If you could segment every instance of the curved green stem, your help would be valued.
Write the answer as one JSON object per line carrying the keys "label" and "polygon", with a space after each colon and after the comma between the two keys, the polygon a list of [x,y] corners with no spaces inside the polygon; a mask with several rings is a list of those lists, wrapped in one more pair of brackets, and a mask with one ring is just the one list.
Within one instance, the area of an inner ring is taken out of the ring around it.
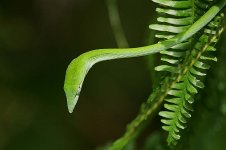
{"label": "curved green stem", "polygon": [[128,48],[129,46],[128,42],[125,35],[124,30],[123,30],[121,21],[118,8],[117,4],[117,0],[107,0],[107,5],[109,17],[110,22],[116,42],[119,48]]}
{"label": "curved green stem", "polygon": [[226,2],[226,0],[220,0],[216,5],[211,7],[208,11],[185,32],[181,33],[170,39],[161,42],[157,44],[142,47],[136,48],[114,49],[102,49],[90,51],[81,55],[72,61],[67,70],[66,73],[64,88],[66,94],[68,107],[70,113],[72,113],[75,106],[79,97],[79,96],[82,86],[84,80],[86,75],[91,67],[95,64],[102,61],[115,59],[135,57],[143,56],[153,54],[169,48],[186,40],[192,36],[196,33],[211,21],[220,10],[225,6]]}

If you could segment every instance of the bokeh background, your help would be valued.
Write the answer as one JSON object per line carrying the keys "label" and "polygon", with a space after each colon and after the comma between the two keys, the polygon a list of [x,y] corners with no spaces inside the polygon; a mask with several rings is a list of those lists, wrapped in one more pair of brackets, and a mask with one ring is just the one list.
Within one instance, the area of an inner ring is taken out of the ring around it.
{"label": "bokeh background", "polygon": [[[105,0],[0,0],[0,150],[86,150],[93,149],[97,146],[102,145],[119,137],[123,134],[126,124],[134,118],[139,109],[139,105],[146,100],[151,91],[151,84],[150,75],[145,58],[138,58],[104,62],[97,65],[92,69],[86,79],[81,96],[73,114],[69,114],[67,110],[65,97],[63,87],[65,71],[71,60],[80,54],[93,49],[117,47],[109,21],[107,9]],[[119,2],[119,9],[122,21],[122,24],[131,47],[142,46],[147,38],[148,30],[148,25],[154,18],[154,4],[148,0],[124,0]]]}

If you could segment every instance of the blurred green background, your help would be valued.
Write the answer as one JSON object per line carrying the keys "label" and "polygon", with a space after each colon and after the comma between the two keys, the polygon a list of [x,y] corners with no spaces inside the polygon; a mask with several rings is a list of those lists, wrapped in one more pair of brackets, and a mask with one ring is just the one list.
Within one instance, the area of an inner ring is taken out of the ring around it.
{"label": "blurred green background", "polygon": [[[139,105],[146,100],[151,91],[151,85],[150,76],[146,62],[143,58],[127,59],[100,63],[91,70],[85,82],[81,96],[73,114],[67,113],[66,101],[63,89],[65,71],[71,60],[82,53],[93,49],[117,47],[110,25],[105,0],[1,0],[0,3],[0,150],[88,150],[115,139],[123,134],[126,124],[134,118],[139,109]],[[124,29],[130,45],[132,47],[142,46],[147,37],[148,25],[154,18],[154,4],[148,0],[124,0],[119,2],[119,9]]]}

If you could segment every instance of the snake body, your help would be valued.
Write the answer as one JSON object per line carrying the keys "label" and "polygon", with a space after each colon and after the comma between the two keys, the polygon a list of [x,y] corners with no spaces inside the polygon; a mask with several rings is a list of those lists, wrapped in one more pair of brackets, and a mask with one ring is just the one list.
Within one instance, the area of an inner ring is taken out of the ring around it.
{"label": "snake body", "polygon": [[198,20],[186,31],[177,35],[172,38],[153,45],[135,48],[113,49],[105,49],[93,50],[85,53],[72,60],[67,69],[65,78],[64,89],[66,95],[68,108],[69,112],[72,113],[77,102],[79,97],[84,80],[88,72],[92,67],[95,64],[99,62],[108,60],[124,58],[128,58],[135,57],[144,56],[157,53],[163,50],[167,49],[176,45],[186,40],[192,36],[209,23],[226,4],[226,0],[222,0],[217,3],[217,4],[213,6]]}

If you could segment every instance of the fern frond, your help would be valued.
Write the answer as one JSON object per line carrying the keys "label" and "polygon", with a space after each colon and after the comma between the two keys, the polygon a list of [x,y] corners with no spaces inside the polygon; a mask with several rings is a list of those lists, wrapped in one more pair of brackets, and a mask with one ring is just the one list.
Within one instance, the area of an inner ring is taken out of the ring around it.
{"label": "fern frond", "polygon": [[[218,16],[204,29],[204,33],[198,40],[190,54],[184,61],[183,65],[176,68],[177,72],[179,72],[174,83],[172,84],[172,88],[168,91],[168,95],[165,100],[168,103],[164,104],[166,111],[162,111],[158,114],[164,118],[160,121],[164,124],[163,129],[169,133],[167,141],[170,145],[175,145],[180,138],[180,130],[186,128],[187,120],[191,117],[191,113],[193,110],[191,104],[195,103],[194,102],[194,95],[198,93],[198,89],[205,87],[202,81],[204,76],[206,75],[206,70],[210,69],[209,61],[217,61],[217,59],[212,53],[213,48],[219,38],[218,37],[222,31],[222,27],[220,26],[221,18],[224,16]],[[213,26],[213,24],[219,24],[219,26]]]}
{"label": "fern frond", "polygon": [[[161,52],[162,55],[161,60],[166,63],[157,67],[154,70],[168,72],[169,80],[164,84],[168,84],[167,90],[164,98],[166,102],[164,106],[166,110],[159,113],[164,119],[160,120],[164,124],[162,128],[168,132],[168,137],[167,141],[169,145],[176,145],[181,136],[180,130],[184,129],[186,128],[187,120],[191,117],[192,105],[194,102],[194,95],[197,94],[199,89],[204,87],[202,80],[210,66],[207,61],[217,61],[217,58],[212,55],[211,52],[217,50],[213,47],[218,40],[218,31],[221,32],[220,30],[223,16],[219,15],[212,20],[205,29],[186,41],[166,50]],[[194,0],[177,1],[163,0],[152,0],[161,6],[155,10],[161,15],[157,18],[158,24],[150,25],[150,28],[159,32],[155,36],[160,39],[166,39],[174,37],[177,34],[183,32],[205,13],[214,3],[214,1]]]}
{"label": "fern frond", "polygon": [[[160,7],[155,10],[161,15],[157,18],[158,24],[153,24],[149,26],[149,28],[157,31],[156,38],[163,39],[168,39],[173,37],[177,34],[185,31],[193,24],[194,20],[194,12],[193,14],[194,9],[193,5],[192,0],[179,1],[161,0],[151,0],[154,2],[160,4]],[[169,49],[160,52],[162,55],[161,60],[167,63],[165,64],[167,65],[162,65],[155,68],[158,71],[166,71],[172,73],[177,73],[176,66],[182,62],[186,55],[186,51],[189,50],[191,44],[191,40],[190,39],[188,40],[183,42]]]}

